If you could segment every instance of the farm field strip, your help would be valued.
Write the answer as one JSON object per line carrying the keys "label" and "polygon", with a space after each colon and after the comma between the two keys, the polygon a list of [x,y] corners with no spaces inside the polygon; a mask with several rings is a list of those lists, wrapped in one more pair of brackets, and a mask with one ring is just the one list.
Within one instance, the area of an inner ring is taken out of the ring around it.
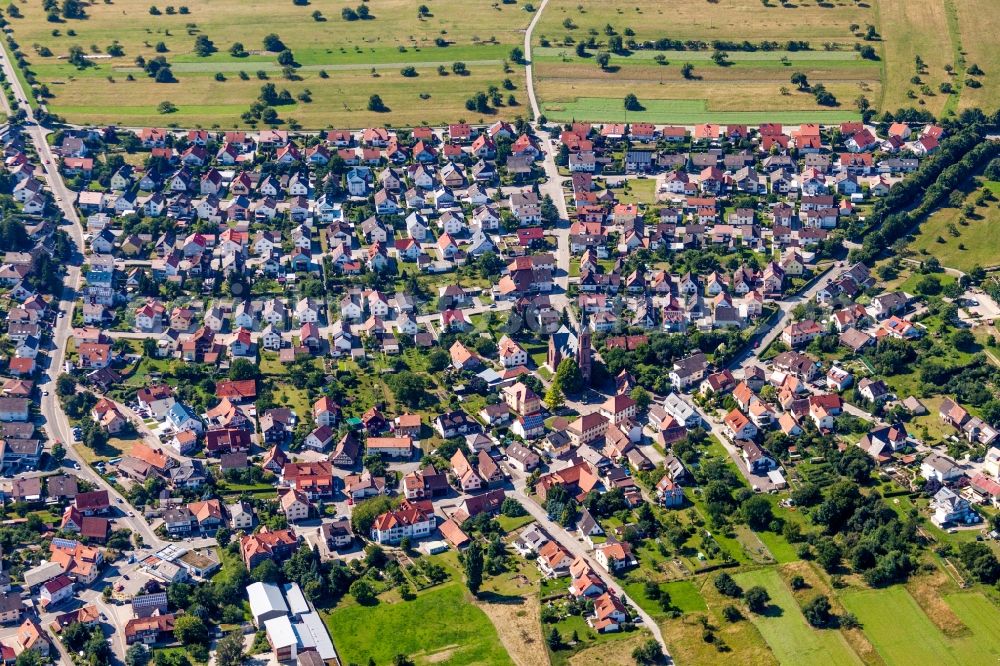
{"label": "farm field strip", "polygon": [[965,593],[947,596],[946,600],[970,628],[972,635],[960,638],[948,638],[936,627],[905,588],[898,586],[886,589],[850,592],[839,595],[844,606],[858,617],[868,638],[888,664],[906,664],[929,663],[959,666],[966,664],[995,663],[998,657],[997,635],[979,631],[996,625],[996,618],[982,617],[983,603],[990,604],[980,593],[981,602],[963,599],[972,595]]}
{"label": "farm field strip", "polygon": [[763,615],[752,615],[752,619],[780,663],[801,665],[806,664],[828,665],[833,664],[858,664],[862,663],[838,631],[830,629],[818,630],[808,625],[796,601],[775,569],[763,569],[757,571],[740,574],[734,577],[744,589],[757,585],[763,586],[770,594],[772,610]]}
{"label": "farm field strip", "polygon": [[1000,107],[1000,84],[997,77],[1000,76],[1000,48],[997,48],[997,36],[1000,32],[1000,19],[995,0],[961,0],[954,3],[957,11],[957,21],[962,46],[968,66],[976,65],[984,71],[984,76],[980,77],[981,87],[975,88],[966,85],[962,88],[959,103],[959,109],[969,108],[994,109]]}
{"label": "farm field strip", "polygon": [[718,111],[709,109],[706,100],[690,99],[660,100],[643,100],[644,111],[625,112],[620,98],[603,98],[584,97],[568,102],[547,102],[543,104],[543,111],[551,119],[561,121],[569,120],[623,122],[627,119],[660,123],[697,124],[710,121],[755,124],[766,122],[777,122],[789,124],[808,122],[833,123],[856,119],[858,114],[849,110],[813,111],[809,110],[789,111]]}
{"label": "farm field strip", "polygon": [[[783,57],[794,63],[798,60],[825,61],[843,63],[863,61],[858,52],[845,50],[823,51],[814,50],[802,51],[731,51],[725,52],[731,62],[780,62]],[[612,62],[653,61],[660,54],[669,62],[682,61],[712,61],[712,50],[694,51],[666,50],[662,51],[643,49],[629,52],[625,54],[612,54]],[[593,62],[593,53],[600,50],[588,49],[590,56],[582,58],[576,55],[574,49],[567,47],[538,47],[533,49],[532,54],[534,62],[546,60],[569,58],[583,62]]]}
{"label": "farm field strip", "polygon": [[[275,62],[264,62],[254,63],[252,68],[241,62],[202,63],[198,62],[180,62],[170,68],[176,73],[200,73],[213,74],[220,71],[225,72],[237,72],[250,69],[277,72],[282,71],[282,67]],[[365,70],[373,68],[375,64],[370,62],[354,64],[326,64],[304,65],[297,71],[342,71]],[[449,67],[456,61],[453,60],[434,61],[392,62],[379,63],[377,67],[394,68],[401,68],[412,65],[418,69],[442,66]],[[503,60],[497,59],[462,61],[467,65],[471,66],[482,65],[501,65]],[[114,71],[125,73],[138,73],[144,71],[139,67],[125,65],[114,67]]]}

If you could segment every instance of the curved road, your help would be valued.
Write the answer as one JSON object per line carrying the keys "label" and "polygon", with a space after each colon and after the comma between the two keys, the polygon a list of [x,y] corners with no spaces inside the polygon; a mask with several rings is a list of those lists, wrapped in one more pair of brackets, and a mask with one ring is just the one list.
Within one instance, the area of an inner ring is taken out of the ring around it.
{"label": "curved road", "polygon": [[[17,78],[4,47],[0,60],[4,75],[11,84],[20,108],[28,114],[22,128],[30,138],[41,162],[42,174],[68,224],[63,226],[73,241],[75,254],[66,267],[63,292],[58,303],[58,309],[65,314],[56,319],[52,331],[52,347],[49,351],[50,363],[46,374],[38,382],[42,395],[40,407],[49,439],[62,441],[67,450],[67,458],[81,464],[76,475],[108,491],[113,503],[131,508],[120,494],[104,479],[89,467],[74,448],[70,424],[59,403],[56,393],[55,380],[63,366],[76,301],[82,282],[81,265],[83,261],[84,245],[81,221],[74,206],[76,194],[67,188],[57,169],[57,161],[46,139],[47,130],[39,125],[26,101],[28,95]],[[137,513],[134,517],[122,516],[117,521],[140,535],[147,545],[158,548],[166,543],[156,536],[148,523]]]}

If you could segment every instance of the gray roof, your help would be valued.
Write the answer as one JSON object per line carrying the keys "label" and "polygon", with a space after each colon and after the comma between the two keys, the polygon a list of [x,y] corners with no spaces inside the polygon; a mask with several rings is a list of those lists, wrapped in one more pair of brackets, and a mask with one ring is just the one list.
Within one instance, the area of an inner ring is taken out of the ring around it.
{"label": "gray roof", "polygon": [[[280,588],[276,584],[263,582],[256,582],[246,587],[252,615],[255,619],[272,612],[288,613],[289,609]],[[270,629],[270,620],[267,625]]]}

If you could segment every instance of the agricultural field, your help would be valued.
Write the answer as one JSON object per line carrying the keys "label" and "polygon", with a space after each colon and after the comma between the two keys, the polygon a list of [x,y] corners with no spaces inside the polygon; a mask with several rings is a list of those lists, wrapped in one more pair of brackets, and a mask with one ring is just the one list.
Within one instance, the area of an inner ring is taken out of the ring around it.
{"label": "agricultural field", "polygon": [[[835,122],[858,117],[853,100],[862,94],[874,101],[881,96],[881,62],[862,59],[855,48],[867,24],[877,23],[872,7],[843,1],[835,4],[801,3],[785,6],[748,0],[723,0],[717,3],[687,2],[664,4],[645,0],[638,2],[578,2],[552,0],[535,30],[535,43],[549,46],[533,52],[538,91],[546,113],[554,118],[594,119],[613,110],[617,121],[625,118],[621,99],[632,91],[646,110],[628,113],[629,119],[662,122],[692,123],[709,121],[754,123],[769,120],[791,123],[804,122],[808,119]],[[712,51],[636,51],[612,55],[609,67],[603,71],[595,62],[596,51],[605,49],[605,26],[610,24],[618,34],[638,41],[658,39],[751,42],[773,41],[783,45],[790,40],[810,41],[811,51],[730,51],[727,65],[717,65],[711,59]],[[796,90],[788,81],[792,72],[804,72],[812,83],[822,83],[841,103],[835,107],[818,106],[810,93]],[[601,49],[589,48],[585,58],[576,53],[576,42],[596,39]],[[686,62],[694,66],[692,76],[685,78],[680,71]]]}
{"label": "agricultural field", "polygon": [[1000,105],[1000,49],[996,48],[997,35],[1000,31],[1000,20],[993,0],[953,0],[953,4],[965,59],[967,64],[966,70],[976,64],[984,73],[978,78],[982,85],[976,88],[967,86],[962,88],[959,108],[997,109]]}
{"label": "agricultural field", "polygon": [[[281,119],[294,119],[306,127],[354,127],[389,123],[399,126],[481,119],[464,108],[466,98],[510,79],[515,89],[503,91],[504,105],[486,119],[524,115],[524,106],[506,106],[507,95],[513,94],[520,103],[527,104],[522,67],[503,68],[512,47],[520,43],[530,15],[522,5],[473,0],[457,3],[427,0],[429,15],[418,18],[417,4],[400,0],[372,0],[366,3],[371,19],[346,21],[340,13],[361,3],[315,0],[305,5],[248,0],[194,0],[186,14],[167,14],[165,4],[152,16],[149,1],[119,0],[112,4],[85,4],[87,18],[48,22],[41,3],[19,3],[21,18],[10,18],[13,34],[39,82],[46,85],[53,97],[47,101],[52,111],[80,123],[118,123],[126,126],[168,124],[229,127],[238,124],[266,81],[290,92],[297,101],[277,108]],[[294,56],[296,81],[285,79],[277,52],[263,51],[263,37],[276,33]],[[157,83],[134,63],[137,56],[149,60],[158,55],[165,55],[177,82]],[[79,70],[66,57],[74,45],[92,57],[92,65]],[[195,51],[195,39],[205,35],[217,51],[202,58]],[[381,114],[367,111],[368,97],[379,93],[389,111]],[[159,114],[157,106],[166,100],[178,107],[174,113]],[[464,61],[468,74],[453,74],[451,64]],[[229,50],[238,41],[247,54],[235,58]],[[124,54],[110,57],[107,50],[117,40]],[[404,77],[400,70],[413,65],[417,76]],[[306,89],[311,92],[311,103],[297,99]]]}
{"label": "agricultural field", "polygon": [[[854,100],[863,94],[877,109],[893,110],[906,106],[924,108],[936,114],[971,107],[995,109],[1000,100],[991,79],[1000,63],[995,49],[990,49],[997,19],[984,0],[907,3],[902,0],[880,0],[870,3],[812,1],[783,4],[766,0],[725,0],[709,3],[691,0],[666,5],[649,0],[600,2],[550,1],[535,31],[533,55],[537,91],[546,115],[557,120],[627,120],[621,99],[631,92],[638,96],[642,109],[628,112],[628,120],[688,124],[710,121],[742,123],[773,121],[793,124],[808,121],[838,122],[857,117]],[[776,42],[778,49],[728,52],[727,63],[716,65],[709,50],[624,51],[610,55],[610,64],[602,69],[596,62],[597,52],[608,51],[607,25],[623,40],[672,40]],[[812,94],[789,84],[791,72],[803,72],[811,83],[822,83],[838,100],[837,106],[818,106]],[[979,64],[978,87],[964,86],[967,66]],[[811,50],[779,50],[790,40],[809,41]],[[874,47],[877,59],[862,59],[855,45]],[[914,82],[918,55],[923,60],[919,84]],[[681,74],[685,63],[694,66],[690,76]],[[576,44],[593,41],[580,55]],[[953,93],[940,87],[950,83]]]}
{"label": "agricultural field", "polygon": [[923,663],[952,664],[994,663],[1000,654],[1000,636],[997,632],[996,607],[980,593],[963,593],[946,596],[946,601],[969,630],[959,637],[946,636],[931,620],[905,588],[897,586],[889,589],[843,593],[840,597],[845,606],[859,618],[866,634],[887,664]]}
{"label": "agricultural field", "polygon": [[744,589],[758,585],[763,586],[771,596],[770,608],[762,615],[753,615],[752,620],[779,661],[790,664],[858,664],[862,663],[841,634],[837,631],[828,629],[820,630],[810,627],[804,617],[795,598],[776,570],[772,569],[763,569],[733,576]]}
{"label": "agricultural field", "polygon": [[[903,0],[878,0],[879,25],[883,40],[886,85],[881,108],[892,110],[908,106],[918,106],[938,115],[944,108],[949,96],[940,92],[939,85],[950,79],[944,69],[945,65],[955,66],[953,40],[958,38],[950,33],[945,6],[948,2],[907,2]],[[918,73],[916,63],[918,55],[925,65]],[[921,83],[911,82],[913,76],[920,76]],[[916,98],[909,97],[907,91],[912,91]],[[920,89],[926,85],[925,93]]]}
{"label": "agricultural field", "polygon": [[[966,205],[974,204],[982,189],[972,190],[971,181],[959,193],[964,196],[959,206],[946,205],[940,208],[922,222],[911,246],[923,256],[936,256],[943,266],[966,271],[977,265],[984,267],[1000,265],[1000,244],[996,243],[997,226],[1000,222],[1000,212],[995,201],[987,202],[985,206],[977,207],[971,217],[963,211]],[[985,181],[982,185],[1000,199],[1000,181]]]}

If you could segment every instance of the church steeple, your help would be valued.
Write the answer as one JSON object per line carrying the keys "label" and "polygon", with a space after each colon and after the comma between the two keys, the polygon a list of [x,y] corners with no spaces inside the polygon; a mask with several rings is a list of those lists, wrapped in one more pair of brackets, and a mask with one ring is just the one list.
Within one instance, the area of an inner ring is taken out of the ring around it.
{"label": "church steeple", "polygon": [[591,379],[592,363],[592,353],[591,332],[588,323],[586,310],[584,309],[581,314],[580,328],[577,337],[577,363],[579,367],[581,375],[585,382],[589,384]]}

